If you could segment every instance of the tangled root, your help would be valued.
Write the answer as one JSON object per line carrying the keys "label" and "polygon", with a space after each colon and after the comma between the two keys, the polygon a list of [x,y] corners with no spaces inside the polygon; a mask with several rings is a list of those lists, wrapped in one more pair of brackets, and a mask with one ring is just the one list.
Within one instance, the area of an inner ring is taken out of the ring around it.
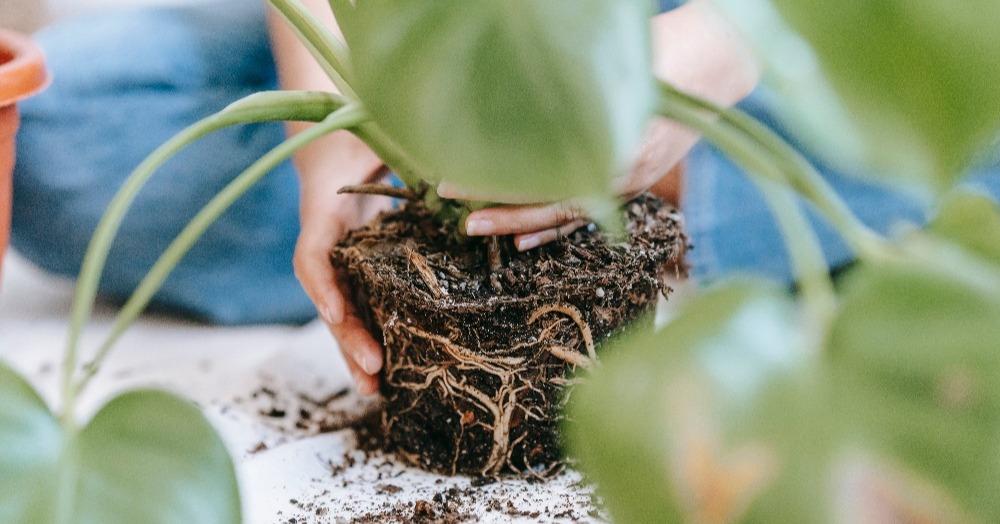
{"label": "tangled root", "polygon": [[600,342],[652,309],[659,295],[668,291],[661,278],[677,266],[685,248],[676,212],[647,197],[641,197],[628,213],[631,242],[615,245],[598,233],[584,230],[531,252],[517,253],[508,240],[460,243],[453,231],[435,223],[419,203],[413,203],[350,235],[334,254],[333,262],[345,269],[357,294],[356,301],[371,330],[384,341],[386,356],[381,393],[387,398],[381,420],[388,445],[408,462],[441,473],[494,477],[506,473],[545,476],[561,470],[558,425],[574,384],[597,364]]}

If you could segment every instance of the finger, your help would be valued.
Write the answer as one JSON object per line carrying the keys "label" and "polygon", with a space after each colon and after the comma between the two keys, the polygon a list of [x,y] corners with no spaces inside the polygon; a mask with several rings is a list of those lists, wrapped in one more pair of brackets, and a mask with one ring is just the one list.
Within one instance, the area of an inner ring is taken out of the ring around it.
{"label": "finger", "polygon": [[577,220],[567,224],[542,231],[531,233],[516,235],[514,238],[515,245],[519,251],[526,251],[548,243],[565,236],[590,223],[585,220]]}
{"label": "finger", "polygon": [[[337,339],[343,352],[351,357],[367,375],[376,375],[380,372],[383,362],[383,348],[374,338],[360,316],[356,314],[353,303],[346,301],[346,313],[342,322],[330,326],[331,331]],[[347,292],[347,284],[341,279],[337,279],[337,286],[343,297]]]}
{"label": "finger", "polygon": [[567,201],[553,204],[520,206],[501,206],[483,209],[470,214],[466,221],[466,232],[471,236],[489,236],[532,233],[544,231],[584,219],[586,213],[579,207]]}
{"label": "finger", "polygon": [[378,391],[379,381],[377,377],[366,374],[352,359],[344,357],[357,391],[364,396],[369,396],[374,394]]}
{"label": "finger", "polygon": [[362,374],[375,379],[377,384],[377,376],[383,365],[383,353],[381,345],[374,339],[360,318],[355,315],[347,315],[342,323],[330,326],[330,331],[337,340],[341,351],[346,360],[354,363]]}
{"label": "finger", "polygon": [[348,306],[336,284],[337,279],[334,268],[330,262],[330,255],[329,250],[332,243],[314,240],[302,234],[298,242],[293,260],[294,271],[303,288],[314,303],[321,317],[328,324],[338,324],[342,322],[346,314]]}

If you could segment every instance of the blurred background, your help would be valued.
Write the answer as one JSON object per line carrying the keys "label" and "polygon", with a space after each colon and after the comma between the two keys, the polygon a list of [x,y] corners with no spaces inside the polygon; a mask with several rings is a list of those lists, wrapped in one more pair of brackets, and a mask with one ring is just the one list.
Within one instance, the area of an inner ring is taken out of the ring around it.
{"label": "blurred background", "polygon": [[99,9],[131,5],[184,4],[210,2],[215,0],[0,0],[0,27],[30,33],[57,19]]}

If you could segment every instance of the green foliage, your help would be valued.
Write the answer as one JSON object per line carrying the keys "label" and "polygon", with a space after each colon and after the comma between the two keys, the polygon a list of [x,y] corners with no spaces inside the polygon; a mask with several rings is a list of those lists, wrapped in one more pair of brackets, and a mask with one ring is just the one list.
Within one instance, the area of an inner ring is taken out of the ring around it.
{"label": "green foliage", "polygon": [[996,21],[1000,19],[1000,4],[994,0],[908,0],[772,0],[788,21],[812,44],[827,74],[869,139],[887,152],[897,151],[895,176],[908,184],[920,184],[939,191],[950,187],[967,169],[979,151],[992,143],[1000,129],[1000,98],[997,94],[997,72],[1000,68],[1000,40],[996,35]]}
{"label": "green foliage", "polygon": [[768,108],[787,128],[795,130],[796,137],[811,154],[847,172],[863,172],[868,166],[891,164],[891,156],[898,152],[863,139],[856,123],[851,120],[839,97],[819,65],[817,57],[807,42],[792,29],[777,10],[772,0],[712,0],[713,4],[734,24],[759,52],[764,72],[762,83],[766,88]]}
{"label": "green foliage", "polygon": [[836,378],[832,396],[840,405],[855,445],[871,449],[937,485],[947,495],[948,505],[970,512],[984,522],[1000,519],[1000,502],[994,495],[1000,475],[1000,383],[995,375],[1000,363],[997,342],[1000,338],[1000,269],[986,264],[956,246],[913,238],[912,259],[884,267],[862,267],[846,278],[843,311],[832,332],[830,344],[831,375]]}
{"label": "green foliage", "polygon": [[945,237],[958,243],[971,252],[1000,266],[1000,210],[995,202],[983,195],[970,193],[957,193],[946,198],[930,228],[933,233]]}
{"label": "green foliage", "polygon": [[825,349],[803,345],[793,301],[781,291],[757,285],[731,284],[696,298],[662,332],[633,335],[617,341],[595,375],[574,394],[569,431],[571,448],[586,470],[600,480],[600,490],[617,522],[788,522],[887,521],[917,515],[944,522],[993,521],[1000,517],[1000,505],[994,495],[1000,472],[1000,385],[994,373],[999,367],[1000,271],[956,246],[915,235],[904,246],[912,260],[862,267],[847,276],[842,306]]}
{"label": "green foliage", "polygon": [[194,405],[163,392],[140,391],[123,394],[105,405],[83,429],[65,430],[30,386],[12,370],[0,365],[0,462],[0,521],[13,524],[58,523],[116,524],[130,522],[157,524],[223,524],[240,522],[240,502],[234,468],[224,445]]}
{"label": "green foliage", "polygon": [[650,67],[649,19],[652,5],[648,0],[523,0],[495,1],[443,0],[431,2],[367,0],[352,7],[345,2],[333,3],[353,57],[356,90],[377,124],[416,161],[423,178],[433,185],[443,179],[470,191],[500,199],[547,201],[572,197],[604,197],[611,194],[611,178],[625,169],[641,138],[653,104],[653,79]]}
{"label": "green foliage", "polygon": [[[805,435],[798,420],[808,415],[816,385],[811,383],[810,358],[797,331],[794,303],[782,290],[759,283],[735,283],[700,296],[687,303],[678,317],[660,332],[634,334],[618,341],[604,351],[605,357],[597,373],[575,392],[569,415],[574,422],[567,427],[572,453],[580,458],[585,470],[600,480],[599,489],[617,523],[668,522],[730,522],[744,515],[751,501],[772,482],[782,462],[777,452],[796,448],[815,435]],[[764,522],[807,522],[814,485],[791,481],[783,483],[798,496],[785,498],[762,514],[772,518]]]}

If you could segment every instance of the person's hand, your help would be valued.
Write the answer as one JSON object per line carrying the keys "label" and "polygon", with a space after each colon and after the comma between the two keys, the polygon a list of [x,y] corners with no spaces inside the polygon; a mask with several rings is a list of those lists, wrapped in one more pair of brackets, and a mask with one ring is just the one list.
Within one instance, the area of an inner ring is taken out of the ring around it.
{"label": "person's hand", "polygon": [[[654,60],[653,69],[657,76],[684,90],[725,106],[732,105],[750,93],[760,77],[759,64],[747,45],[728,22],[716,13],[706,0],[695,0],[659,16],[652,21]],[[487,201],[509,204],[480,210],[469,214],[466,223],[467,234],[475,236],[514,235],[515,246],[523,252],[568,234],[589,222],[582,208],[572,202],[529,204],[488,194],[477,193],[474,189],[443,183],[438,188],[439,195],[446,198]],[[673,195],[676,204],[681,172],[678,166],[700,137],[696,132],[673,122],[657,119],[648,128],[644,142],[630,169],[614,183],[614,191],[625,201],[654,186],[660,195]]]}
{"label": "person's hand", "polygon": [[[378,389],[378,376],[383,364],[383,349],[366,328],[352,301],[352,295],[343,278],[334,269],[330,260],[331,251],[349,229],[363,224],[379,210],[389,206],[390,201],[382,197],[336,194],[341,187],[373,181],[384,172],[384,165],[360,140],[346,132],[338,132],[324,138],[299,151],[293,158],[301,180],[300,231],[293,262],[295,273],[323,320],[338,343],[359,392],[366,395],[374,394]],[[283,89],[322,90],[336,92],[335,86],[286,24],[271,15],[269,19],[271,42],[280,81]],[[339,32],[326,0],[303,0],[303,5],[335,32]],[[290,135],[297,134],[311,124],[293,122],[288,125]]]}
{"label": "person's hand", "polygon": [[364,395],[374,394],[378,389],[378,376],[383,364],[383,348],[373,337],[358,314],[352,301],[352,294],[344,278],[332,266],[330,256],[333,248],[349,230],[362,224],[390,205],[390,199],[360,195],[340,195],[336,192],[345,185],[368,182],[384,173],[384,165],[361,141],[346,133],[338,133],[305,150],[295,158],[302,182],[300,211],[301,227],[293,262],[296,275],[332,334],[336,339],[359,392]]}

